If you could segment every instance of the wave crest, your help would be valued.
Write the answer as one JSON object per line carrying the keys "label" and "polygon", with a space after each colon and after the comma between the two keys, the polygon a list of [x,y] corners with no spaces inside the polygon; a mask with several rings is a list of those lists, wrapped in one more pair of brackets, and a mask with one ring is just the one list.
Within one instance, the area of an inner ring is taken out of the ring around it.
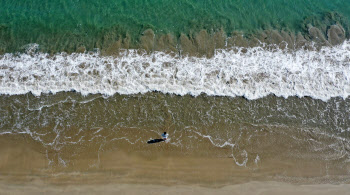
{"label": "wave crest", "polygon": [[350,42],[346,41],[341,45],[334,47],[323,47],[320,51],[302,50],[289,51],[280,49],[272,50],[267,50],[261,47],[247,48],[232,48],[228,50],[216,50],[215,55],[211,58],[183,57],[157,52],[150,54],[141,54],[136,50],[127,50],[118,57],[104,56],[89,53],[81,54],[68,54],[62,53],[51,56],[45,53],[30,54],[5,54],[0,56],[0,93],[12,95],[31,92],[36,95],[43,93],[52,93],[75,90],[83,94],[98,93],[112,95],[116,93],[125,94],[145,93],[151,91],[159,91],[165,93],[172,93],[180,95],[190,94],[195,96],[202,93],[219,96],[243,96],[249,99],[256,99],[272,94],[285,97],[292,96],[310,96],[314,98],[325,100],[338,96],[346,98],[350,95]]}

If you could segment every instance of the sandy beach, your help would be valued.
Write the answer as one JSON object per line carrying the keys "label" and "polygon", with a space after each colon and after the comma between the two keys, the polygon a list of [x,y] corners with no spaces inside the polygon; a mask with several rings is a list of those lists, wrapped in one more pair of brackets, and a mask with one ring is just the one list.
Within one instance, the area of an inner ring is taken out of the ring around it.
{"label": "sandy beach", "polygon": [[[12,136],[2,136],[0,143],[0,194],[96,194],[100,193],[107,194],[218,194],[304,194],[346,194],[350,189],[350,184],[326,184],[327,178],[315,180],[317,176],[315,171],[304,171],[303,176],[301,170],[297,171],[289,170],[285,177],[277,181],[272,175],[280,173],[282,168],[276,162],[273,166],[255,167],[256,171],[252,171],[252,168],[243,168],[234,164],[231,158],[207,158],[194,155],[181,155],[177,152],[169,153],[170,148],[165,145],[158,147],[159,153],[151,156],[151,152],[132,152],[125,150],[113,150],[101,152],[97,158],[89,156],[82,157],[66,166],[52,167],[44,151],[39,145],[27,140],[22,136]],[[293,176],[300,176],[293,181]]]}
{"label": "sandy beach", "polygon": [[102,193],[107,195],[112,194],[129,194],[133,195],[140,194],[185,194],[183,195],[192,194],[215,194],[222,195],[231,194],[251,195],[249,194],[270,195],[277,195],[281,194],[290,195],[317,195],[330,195],[334,194],[347,195],[350,189],[350,185],[331,185],[327,184],[321,185],[294,185],[278,182],[252,182],[241,184],[225,186],[220,188],[211,188],[194,185],[171,185],[166,186],[153,184],[154,185],[134,184],[123,184],[115,183],[87,185],[46,185],[40,182],[35,182],[23,185],[14,184],[1,182],[0,187],[0,194],[17,194],[15,195],[27,194],[31,195],[38,194],[52,194],[52,195],[65,193],[66,194],[98,194]]}

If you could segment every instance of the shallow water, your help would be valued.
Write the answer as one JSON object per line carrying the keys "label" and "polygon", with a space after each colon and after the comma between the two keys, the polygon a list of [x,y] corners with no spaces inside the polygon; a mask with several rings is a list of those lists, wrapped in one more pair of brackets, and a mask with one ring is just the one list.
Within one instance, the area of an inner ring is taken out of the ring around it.
{"label": "shallow water", "polygon": [[[163,155],[175,158],[207,158],[215,160],[226,159],[225,166],[236,167],[247,175],[259,172],[259,178],[263,177],[278,180],[279,177],[293,177],[293,181],[303,181],[306,176],[317,180],[328,176],[328,182],[334,183],[345,182],[349,171],[349,111],[350,103],[349,99],[333,98],[326,102],[306,97],[302,98],[293,97],[285,98],[269,96],[255,100],[249,100],[238,97],[219,97],[203,95],[195,97],[187,95],[181,96],[158,93],[151,93],[135,95],[116,95],[108,97],[100,95],[83,96],[74,92],[66,92],[53,95],[43,95],[36,97],[30,94],[11,96],[5,95],[1,96],[1,135],[13,139],[21,137],[46,156],[50,170],[75,170],[86,171],[110,163],[111,159],[101,162],[100,156],[108,152],[125,152],[145,158],[145,162],[150,158],[159,158]],[[167,131],[171,137],[167,143],[147,144],[148,139],[160,138],[162,131]],[[123,161],[114,155],[113,160]],[[301,172],[308,169],[306,173]]]}

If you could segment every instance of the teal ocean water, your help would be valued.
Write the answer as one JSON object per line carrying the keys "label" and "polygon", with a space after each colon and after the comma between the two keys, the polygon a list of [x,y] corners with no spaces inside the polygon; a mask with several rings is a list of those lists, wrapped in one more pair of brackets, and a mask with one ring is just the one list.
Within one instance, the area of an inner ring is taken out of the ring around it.
{"label": "teal ocean water", "polygon": [[[144,178],[180,183],[206,181],[229,184],[258,180],[290,181],[300,183],[350,183],[350,1],[344,0],[210,0],[203,1],[187,0],[168,1],[164,0],[16,0],[0,0],[0,141],[0,171],[14,177],[13,169],[23,176],[38,173],[39,180],[45,178],[45,174],[70,175],[84,173],[90,178],[89,171],[118,178],[134,178],[138,184],[146,181],[134,172],[138,169]],[[158,169],[159,162],[166,162],[162,178],[142,168],[144,163],[153,170]],[[147,145],[148,139],[157,139],[164,130],[169,133],[169,141]],[[44,161],[42,167],[28,163],[24,158],[33,159],[33,154]],[[195,174],[196,169],[192,162],[197,162],[201,174]],[[112,153],[125,152],[124,158]],[[213,175],[206,170],[217,170]],[[23,167],[30,172],[21,172]],[[141,163],[132,167],[136,161]]]}
{"label": "teal ocean water", "polygon": [[[331,25],[338,24],[342,25],[346,32],[346,36],[349,38],[350,1],[344,0],[312,0],[308,1],[300,0],[291,1],[287,0],[251,0],[247,1],[235,0],[224,0],[219,2],[214,0],[203,1],[181,0],[177,1],[157,0],[135,0],[123,1],[107,0],[101,1],[79,0],[42,1],[38,0],[22,1],[2,0],[0,10],[0,53],[8,52],[23,51],[23,46],[32,43],[40,44],[42,51],[46,52],[75,51],[82,46],[90,50],[97,48],[103,49],[109,46],[110,42],[126,39],[126,42],[130,42],[130,47],[136,48],[140,46],[140,38],[145,30],[151,29],[158,35],[169,33],[173,35],[174,39],[178,39],[182,33],[190,37],[195,37],[200,30],[206,30],[209,34],[222,29],[229,35],[236,31],[242,31],[247,37],[260,31],[274,29],[279,31],[283,30],[294,34],[300,32],[304,35],[308,33],[308,25],[312,25],[318,28],[327,36],[327,30]],[[129,47],[129,44],[123,46]]]}

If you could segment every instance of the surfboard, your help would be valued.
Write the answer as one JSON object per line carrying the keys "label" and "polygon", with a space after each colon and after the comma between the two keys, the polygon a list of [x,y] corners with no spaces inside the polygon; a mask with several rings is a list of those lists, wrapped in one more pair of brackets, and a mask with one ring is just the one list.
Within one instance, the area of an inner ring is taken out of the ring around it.
{"label": "surfboard", "polygon": [[150,144],[166,141],[162,139],[155,139],[147,141],[148,144]]}
{"label": "surfboard", "polygon": [[162,142],[167,142],[165,143],[169,142],[170,139],[169,138],[165,140],[161,139],[155,139],[147,141],[148,144],[150,144]]}

